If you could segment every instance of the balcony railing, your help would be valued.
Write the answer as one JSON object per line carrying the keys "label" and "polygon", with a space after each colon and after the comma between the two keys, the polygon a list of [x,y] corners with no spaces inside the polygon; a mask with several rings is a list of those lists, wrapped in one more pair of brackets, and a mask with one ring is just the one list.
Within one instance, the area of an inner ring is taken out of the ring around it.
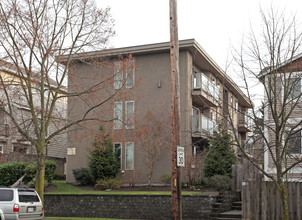
{"label": "balcony railing", "polygon": [[212,120],[203,115],[199,114],[196,114],[196,110],[195,109],[195,113],[193,109],[192,122],[192,132],[195,133],[199,133],[203,131],[209,132],[211,134],[214,132],[217,127],[215,122]]}
{"label": "balcony railing", "polygon": [[211,96],[217,101],[219,100],[220,91],[220,87],[212,82],[211,81],[207,76],[202,73],[194,73],[193,76],[193,89],[201,89],[207,93],[207,94]]}
{"label": "balcony railing", "polygon": [[204,116],[200,117],[202,118],[202,130],[204,130],[212,134],[213,132],[216,128],[216,123],[212,120]]}
{"label": "balcony railing", "polygon": [[252,126],[250,118],[248,115],[241,113],[239,113],[239,117],[238,124],[239,131],[247,132],[250,131]]}

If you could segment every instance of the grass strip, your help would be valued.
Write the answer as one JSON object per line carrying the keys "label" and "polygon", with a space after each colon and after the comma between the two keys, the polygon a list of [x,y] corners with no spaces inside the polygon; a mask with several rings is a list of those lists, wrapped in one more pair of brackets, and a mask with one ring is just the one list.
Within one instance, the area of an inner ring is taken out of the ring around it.
{"label": "grass strip", "polygon": [[[66,181],[61,181],[55,180],[52,184],[56,186],[56,190],[52,192],[48,192],[47,194],[91,194],[110,195],[171,195],[171,191],[100,191],[84,190],[65,182]],[[213,195],[213,192],[209,192],[189,191],[182,191],[182,195]]]}

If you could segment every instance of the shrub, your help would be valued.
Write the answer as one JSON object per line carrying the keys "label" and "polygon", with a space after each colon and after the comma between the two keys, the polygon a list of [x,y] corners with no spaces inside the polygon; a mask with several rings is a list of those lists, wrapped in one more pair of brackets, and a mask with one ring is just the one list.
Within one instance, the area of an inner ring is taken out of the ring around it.
{"label": "shrub", "polygon": [[112,178],[108,178],[110,179],[106,179],[98,180],[95,186],[96,188],[101,190],[112,189],[118,189],[120,188],[122,184],[122,180],[120,179]]}
{"label": "shrub", "polygon": [[229,176],[223,175],[214,175],[216,176],[209,177],[204,179],[204,183],[209,187],[218,191],[226,191],[231,189],[231,178]]}
{"label": "shrub", "polygon": [[[53,178],[54,180],[54,175],[56,167],[56,163],[55,162],[50,160],[46,160],[45,163],[45,182],[52,183]],[[28,184],[30,182],[35,178],[37,170],[37,162],[34,163],[30,164],[29,164],[26,166],[24,171],[25,175],[24,182]]]}
{"label": "shrub", "polygon": [[92,176],[91,176],[89,168],[82,168],[78,169],[73,169],[72,171],[76,181],[79,185],[93,185],[94,182]]}
{"label": "shrub", "polygon": [[228,133],[223,130],[222,130],[218,133],[219,132],[214,132],[213,137],[210,138],[210,145],[205,158],[205,166],[204,171],[205,177],[211,177],[217,175],[226,175],[231,177],[232,165],[236,163],[236,157],[231,144],[231,137]]}
{"label": "shrub", "polygon": [[166,185],[170,184],[171,182],[171,175],[167,174],[163,174],[160,178],[160,181]]}
{"label": "shrub", "polygon": [[[34,179],[32,180],[25,185],[31,188],[35,188],[36,178],[32,178]],[[47,180],[45,178],[44,184],[44,188],[48,186],[49,185]]]}
{"label": "shrub", "polygon": [[125,182],[129,183],[129,186],[132,187],[136,185],[140,180],[142,175],[141,172],[141,170],[135,170],[133,171],[125,171],[124,176],[124,178]]}
{"label": "shrub", "polygon": [[9,186],[15,183],[18,179],[22,177],[25,173],[24,171],[26,166],[30,164],[27,162],[8,162],[10,163],[5,163],[0,165],[0,185]]}
{"label": "shrub", "polygon": [[113,145],[109,135],[104,133],[102,128],[100,128],[100,135],[96,136],[94,141],[92,150],[90,151],[89,164],[90,171],[93,178],[95,182],[98,180],[102,179],[115,178],[120,168],[120,163],[116,156],[114,152]]}
{"label": "shrub", "polygon": [[55,180],[66,180],[66,175],[64,174],[55,174],[54,179]]}

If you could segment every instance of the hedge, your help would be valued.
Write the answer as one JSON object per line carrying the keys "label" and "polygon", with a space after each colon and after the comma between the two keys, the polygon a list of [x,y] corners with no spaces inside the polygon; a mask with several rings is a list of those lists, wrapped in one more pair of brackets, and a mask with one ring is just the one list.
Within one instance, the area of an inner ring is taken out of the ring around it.
{"label": "hedge", "polygon": [[[32,181],[36,174],[36,171],[37,167],[36,163],[22,162],[10,162],[8,163],[0,164],[0,185],[6,186],[10,186],[13,184],[20,178],[25,174],[24,180],[22,181],[26,183]],[[53,161],[48,161],[47,159],[46,163],[45,174],[45,179],[49,182],[47,183],[51,183],[54,177],[54,172],[56,168],[56,163]]]}
{"label": "hedge", "polygon": [[25,174],[25,169],[28,164],[29,166],[29,163],[27,162],[10,162],[8,163],[0,164],[0,185],[7,186],[9,186],[13,184],[21,177]]}

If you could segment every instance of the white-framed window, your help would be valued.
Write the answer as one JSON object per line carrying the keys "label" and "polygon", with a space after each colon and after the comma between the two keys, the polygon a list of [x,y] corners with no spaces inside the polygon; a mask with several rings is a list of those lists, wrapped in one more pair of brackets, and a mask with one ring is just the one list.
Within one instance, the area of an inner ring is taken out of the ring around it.
{"label": "white-framed window", "polygon": [[235,111],[237,114],[238,110],[238,102],[236,98],[235,100]]}
{"label": "white-framed window", "polygon": [[121,164],[122,154],[122,143],[117,142],[115,143],[114,144],[114,152],[116,157],[120,164],[120,168],[122,169],[121,165],[122,163]]}
{"label": "white-framed window", "polygon": [[125,145],[125,169],[128,170],[133,170],[134,168],[134,143],[132,142],[127,142]]}
{"label": "white-framed window", "polygon": [[123,108],[122,106],[122,102],[115,102],[114,105],[114,129],[121,129],[122,127],[122,111],[123,113],[122,109]]}
{"label": "white-framed window", "polygon": [[[133,60],[127,60],[125,61],[118,61],[114,62],[114,88],[116,89],[120,89],[123,85],[124,83],[126,84],[126,88],[132,88],[134,85],[135,67],[135,61]],[[124,81],[124,77],[125,77],[125,81]]]}
{"label": "white-framed window", "polygon": [[302,89],[301,80],[301,76],[296,76],[298,77],[294,77],[290,78],[288,83],[289,83],[288,89],[290,90],[289,94],[288,99],[293,100],[294,100],[301,96]]}
{"label": "white-framed window", "polygon": [[134,128],[134,101],[126,101],[125,104],[125,115],[126,123],[125,127],[126,129],[130,129]]}
{"label": "white-framed window", "polygon": [[289,137],[288,145],[288,149],[290,154],[302,154],[302,140],[301,135],[302,137],[302,131],[299,131],[291,135],[290,139]]}
{"label": "white-framed window", "polygon": [[3,145],[0,145],[0,154],[3,154],[4,153],[4,149]]}
{"label": "white-framed window", "polygon": [[133,59],[129,64],[126,71],[126,88],[132,88],[134,85],[134,81],[135,71],[134,73],[135,69],[135,64]]}
{"label": "white-framed window", "polygon": [[123,74],[122,61],[118,61],[114,62],[114,89],[120,89],[122,87],[123,83]]}

